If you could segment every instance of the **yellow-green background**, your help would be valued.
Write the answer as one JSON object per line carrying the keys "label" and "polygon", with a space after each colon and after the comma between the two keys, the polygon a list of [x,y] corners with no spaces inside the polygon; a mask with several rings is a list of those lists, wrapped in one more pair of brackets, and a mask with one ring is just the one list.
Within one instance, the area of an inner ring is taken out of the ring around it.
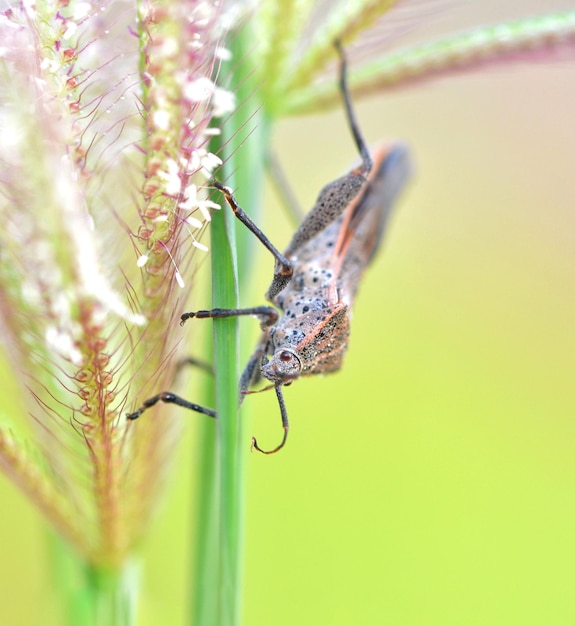
{"label": "yellow-green background", "polygon": [[[401,138],[411,144],[416,172],[392,222],[383,249],[362,283],[355,309],[350,350],[341,373],[298,382],[284,392],[293,426],[287,448],[275,457],[247,456],[245,579],[245,625],[252,626],[387,624],[394,626],[566,626],[575,623],[575,206],[575,68],[565,64],[495,70],[477,76],[464,76],[361,103],[358,116],[370,142],[386,137]],[[194,513],[190,500],[196,416],[191,415],[171,487],[152,528],[143,556],[141,625],[184,624],[190,545],[186,535]],[[36,512],[4,477],[0,479],[0,624],[57,625],[44,530]],[[274,144],[303,204],[309,205],[320,187],[356,158],[340,111],[283,123],[277,129]],[[282,433],[273,393],[249,397],[244,404],[250,415],[246,436],[257,434],[263,446],[274,444]],[[258,250],[251,289],[242,293],[244,304],[261,303],[272,270],[269,254]],[[288,222],[272,194],[267,196],[264,225],[280,248],[287,243]],[[9,383],[2,383],[2,411],[9,414]]]}

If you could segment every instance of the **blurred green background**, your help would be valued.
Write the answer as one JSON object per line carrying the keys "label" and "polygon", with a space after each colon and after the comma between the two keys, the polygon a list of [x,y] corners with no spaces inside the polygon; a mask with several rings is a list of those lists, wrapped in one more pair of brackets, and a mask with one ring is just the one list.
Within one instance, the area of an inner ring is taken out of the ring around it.
{"label": "blurred green background", "polygon": [[[361,286],[354,314],[350,350],[341,373],[299,381],[284,392],[293,426],[287,448],[277,456],[248,455],[246,517],[245,625],[390,624],[394,626],[531,625],[561,626],[575,623],[575,402],[573,377],[575,361],[575,128],[575,67],[565,64],[497,69],[479,75],[463,76],[363,102],[357,107],[362,126],[370,143],[384,137],[403,139],[411,145],[416,173],[394,216],[382,250]],[[193,517],[194,446],[202,426],[192,416],[178,456],[172,484],[143,551],[141,625],[183,624],[187,608],[188,560],[192,549],[186,536]],[[36,512],[3,476],[0,480],[0,624],[56,625],[45,530]],[[341,111],[281,123],[273,142],[303,205],[309,206],[322,185],[344,170],[356,158]],[[282,434],[274,393],[250,396],[243,405],[249,429],[265,447],[276,443]],[[251,283],[242,294],[243,304],[261,304],[271,275],[270,255],[256,247]],[[263,227],[280,248],[287,244],[290,224],[272,193],[267,194]],[[3,378],[3,396],[10,396],[9,383]],[[247,337],[258,334],[247,321]]]}

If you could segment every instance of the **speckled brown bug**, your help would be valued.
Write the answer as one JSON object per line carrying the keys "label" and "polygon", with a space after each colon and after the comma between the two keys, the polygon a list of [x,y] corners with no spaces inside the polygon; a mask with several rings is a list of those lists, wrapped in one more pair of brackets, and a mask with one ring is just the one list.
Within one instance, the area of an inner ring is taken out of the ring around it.
{"label": "speckled brown bug", "polygon": [[[221,191],[236,217],[259,239],[275,258],[274,277],[265,297],[278,308],[269,306],[235,309],[216,309],[185,313],[181,317],[181,325],[190,318],[222,318],[249,315],[259,317],[263,333],[259,342],[248,362],[240,379],[240,401],[250,388],[264,377],[273,383],[280,407],[284,435],[279,445],[270,450],[263,450],[253,437],[253,448],[266,454],[277,452],[285,445],[289,426],[282,388],[302,376],[331,372],[340,369],[348,343],[351,308],[362,273],[373,257],[381,241],[389,213],[409,174],[409,160],[406,148],[399,144],[377,146],[372,157],[358,127],[347,88],[345,59],[338,45],[341,59],[340,85],[349,125],[361,158],[360,165],[324,187],[283,254],[269,240],[240,207],[234,197],[232,190],[218,182],[213,185]],[[215,417],[214,411],[189,402],[172,393],[164,392],[150,399],[137,411],[128,415],[128,419],[136,419],[145,410],[160,401],[173,403]]]}

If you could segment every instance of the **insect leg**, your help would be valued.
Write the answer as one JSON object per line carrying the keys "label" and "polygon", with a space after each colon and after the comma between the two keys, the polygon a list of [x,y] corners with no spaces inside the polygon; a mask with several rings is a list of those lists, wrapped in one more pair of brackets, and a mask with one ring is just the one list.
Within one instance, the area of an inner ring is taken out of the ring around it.
{"label": "insect leg", "polygon": [[277,384],[275,389],[279,404],[281,413],[282,425],[284,432],[283,438],[278,446],[270,450],[264,450],[260,448],[255,437],[252,437],[252,448],[264,454],[272,454],[277,452],[284,447],[285,443],[286,443],[289,429],[289,424],[287,411],[281,389],[281,385]]}
{"label": "insect leg", "polygon": [[231,189],[225,186],[218,181],[214,181],[213,185],[223,193],[225,198],[238,220],[244,224],[260,241],[271,253],[275,259],[274,275],[272,284],[277,285],[277,294],[289,283],[293,274],[293,265],[291,261],[274,246],[268,238],[257,226],[238,204]]}
{"label": "insect leg", "polygon": [[276,323],[279,317],[278,311],[272,307],[268,306],[253,307],[240,309],[220,309],[202,310],[194,312],[186,312],[181,315],[180,325],[183,326],[186,321],[191,318],[205,319],[210,318],[218,319],[250,315],[259,317],[263,327],[271,326]]}
{"label": "insect leg", "polygon": [[[356,145],[362,158],[362,164],[348,173],[325,186],[320,192],[313,207],[306,216],[286,249],[286,256],[297,255],[299,249],[323,231],[340,216],[366,185],[367,178],[373,167],[373,161],[366,143],[359,128],[347,86],[347,66],[346,59],[340,44],[336,41],[335,45],[340,55],[341,61],[340,65],[339,84],[346,112],[347,119]],[[266,296],[270,299],[278,293],[273,282]]]}
{"label": "insect leg", "polygon": [[304,213],[300,206],[291,186],[288,181],[278,158],[274,151],[270,150],[267,155],[266,164],[268,175],[277,195],[280,199],[293,223],[297,226],[303,221]]}
{"label": "insect leg", "polygon": [[160,401],[167,403],[171,403],[184,408],[215,418],[217,413],[213,410],[188,401],[170,392],[162,392],[146,400],[140,408],[134,412],[126,415],[126,418],[130,420],[134,420],[140,417],[143,412],[154,406]]}
{"label": "insect leg", "polygon": [[267,349],[267,336],[264,330],[264,334],[260,340],[256,348],[250,357],[240,377],[239,385],[240,397],[240,403],[242,402],[246,394],[250,388],[258,383],[261,379],[261,373],[262,361]]}
{"label": "insect leg", "polygon": [[176,367],[176,377],[183,368],[188,366],[192,366],[214,376],[214,370],[211,364],[199,359],[197,359],[194,357],[187,357],[177,362]]}
{"label": "insect leg", "polygon": [[357,147],[362,159],[364,172],[367,175],[373,167],[373,161],[368,147],[364,139],[358,124],[352,104],[347,82],[347,64],[346,57],[340,42],[336,40],[335,45],[340,57],[340,65],[339,84],[345,107],[348,123]]}

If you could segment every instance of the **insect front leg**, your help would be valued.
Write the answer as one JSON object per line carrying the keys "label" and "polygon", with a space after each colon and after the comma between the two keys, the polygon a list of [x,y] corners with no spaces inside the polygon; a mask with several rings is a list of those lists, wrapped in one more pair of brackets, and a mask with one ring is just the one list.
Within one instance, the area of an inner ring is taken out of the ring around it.
{"label": "insect front leg", "polygon": [[[219,318],[234,317],[244,315],[254,315],[259,317],[263,326],[272,325],[278,320],[278,313],[274,308],[267,306],[261,306],[243,309],[220,309],[206,310],[184,313],[181,317],[180,325],[183,325],[187,319],[194,317],[201,318]],[[148,409],[154,406],[159,402],[170,403],[215,418],[217,413],[214,410],[189,401],[171,392],[165,391],[150,398],[143,402],[142,406],[135,411],[126,415],[126,419],[133,420],[138,418]],[[198,365],[197,361],[193,359],[188,359],[189,363]],[[201,362],[200,366],[205,369],[210,367]]]}
{"label": "insect front leg", "polygon": [[262,327],[267,327],[276,323],[279,317],[278,311],[272,307],[268,306],[259,306],[255,307],[236,309],[221,309],[219,308],[207,310],[201,310],[194,312],[187,312],[182,314],[180,320],[180,325],[183,326],[186,321],[191,318],[204,319],[212,318],[213,319],[219,319],[243,316],[254,316],[259,317]]}
{"label": "insect front leg", "polygon": [[[254,315],[260,318],[261,323],[264,333],[258,346],[250,358],[240,378],[240,404],[243,399],[243,395],[253,383],[259,380],[262,360],[268,349],[268,329],[277,323],[279,316],[278,311],[272,307],[263,306],[240,309],[220,309],[204,310],[182,314],[180,324],[182,325],[190,318],[204,319],[209,318],[217,319],[235,317],[243,315]],[[256,438],[252,436],[252,448],[264,454],[272,454],[283,448],[286,442],[289,429],[289,421],[281,387],[281,384],[275,384],[275,390],[279,405],[284,433],[283,437],[279,445],[270,450],[264,450],[258,444]]]}
{"label": "insect front leg", "polygon": [[245,395],[251,387],[257,384],[261,379],[261,369],[263,359],[267,352],[268,346],[268,333],[264,330],[263,335],[258,345],[250,357],[241,375],[239,384],[240,398],[240,403],[242,402]]}
{"label": "insect front leg", "polygon": [[180,325],[183,326],[186,321],[191,318],[206,319],[210,318],[217,319],[236,317],[246,315],[257,316],[260,320],[260,324],[264,332],[262,339],[260,343],[250,358],[241,376],[239,385],[240,397],[240,403],[242,402],[244,393],[254,384],[259,380],[260,376],[261,362],[266,350],[267,340],[267,329],[277,323],[279,316],[278,311],[272,307],[268,306],[259,306],[250,308],[236,309],[220,309],[202,310],[195,312],[187,312],[181,315]]}
{"label": "insect front leg", "polygon": [[[184,324],[188,319],[193,318],[205,319],[209,318],[216,319],[229,318],[247,315],[258,317],[264,331],[260,343],[251,357],[242,375],[240,382],[240,403],[244,393],[260,376],[262,361],[268,349],[269,328],[275,325],[279,318],[279,312],[269,305],[239,309],[216,309],[187,312],[181,315],[180,325]],[[213,418],[217,417],[216,411],[188,401],[173,393],[164,391],[146,400],[139,409],[126,415],[126,418],[133,421],[137,419],[148,409],[153,407],[159,402],[169,403],[201,413]],[[280,409],[284,433],[280,444],[271,450],[265,450],[260,447],[255,437],[252,438],[252,448],[264,454],[272,454],[283,448],[287,440],[289,425],[288,417],[281,387],[282,383],[276,383],[275,389]],[[195,360],[191,359],[190,364],[197,364]],[[200,364],[206,369],[205,363]]]}

